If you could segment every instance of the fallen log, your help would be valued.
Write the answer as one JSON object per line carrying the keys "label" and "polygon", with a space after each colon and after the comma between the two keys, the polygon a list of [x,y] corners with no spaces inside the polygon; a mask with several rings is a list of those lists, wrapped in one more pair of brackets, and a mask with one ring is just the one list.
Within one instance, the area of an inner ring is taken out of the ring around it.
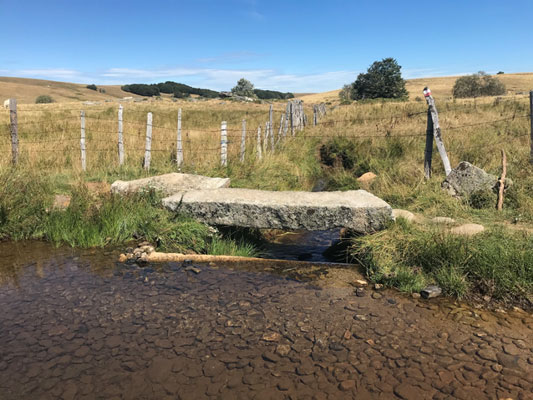
{"label": "fallen log", "polygon": [[[253,257],[228,256],[224,255],[185,254],[179,253],[166,253],[153,251],[153,252],[143,254],[139,259],[141,261],[151,263],[180,262],[190,261],[194,263],[228,263],[235,264],[252,263],[257,265],[274,266],[289,266],[293,267],[304,266],[321,266],[335,268],[357,268],[357,265],[353,264],[305,261],[276,259],[269,259]],[[120,263],[128,260],[127,255],[121,254],[119,258]]]}

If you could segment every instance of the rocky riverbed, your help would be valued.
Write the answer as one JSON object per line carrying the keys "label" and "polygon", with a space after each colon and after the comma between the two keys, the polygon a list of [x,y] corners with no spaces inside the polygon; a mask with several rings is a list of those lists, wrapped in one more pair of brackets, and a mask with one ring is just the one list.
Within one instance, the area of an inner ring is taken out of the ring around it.
{"label": "rocky riverbed", "polygon": [[186,270],[178,264],[142,267],[116,263],[118,252],[57,250],[40,243],[0,244],[1,263],[0,272],[0,399],[251,399],[509,399],[532,399],[533,389],[533,317],[525,313],[492,313],[441,300],[416,300],[387,291],[358,290],[344,287],[318,288],[312,279],[302,282],[271,273],[202,266],[199,271]]}

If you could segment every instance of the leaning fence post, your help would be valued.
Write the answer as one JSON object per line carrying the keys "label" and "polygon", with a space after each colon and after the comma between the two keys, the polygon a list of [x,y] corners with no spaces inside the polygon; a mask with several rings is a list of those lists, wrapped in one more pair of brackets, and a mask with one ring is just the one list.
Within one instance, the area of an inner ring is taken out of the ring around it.
{"label": "leaning fence post", "polygon": [[10,121],[11,140],[12,150],[12,164],[17,166],[18,160],[18,127],[17,108],[17,104],[16,99],[10,97],[9,101]]}
{"label": "leaning fence post", "polygon": [[124,153],[123,132],[123,106],[119,104],[118,115],[118,147],[119,165],[122,166],[124,162]]}
{"label": "leaning fence post", "polygon": [[177,133],[177,146],[176,161],[178,168],[180,168],[183,162],[183,152],[182,141],[181,120],[182,112],[181,107],[178,111]]}
{"label": "leaning fence post", "polygon": [[257,157],[260,161],[262,159],[262,155],[261,138],[261,128],[259,125],[257,132]]}
{"label": "leaning fence post", "polygon": [[146,137],[144,162],[143,166],[145,170],[150,170],[151,154],[152,131],[152,114],[150,111],[147,115]]}
{"label": "leaning fence post", "polygon": [[245,160],[246,139],[246,121],[244,118],[242,121],[242,129],[241,140],[240,157],[240,161],[242,164]]}
{"label": "leaning fence post", "polygon": [[433,97],[432,97],[430,89],[426,87],[423,92],[427,102],[431,115],[433,126],[433,132],[437,147],[443,163],[445,170],[446,176],[450,175],[451,169],[449,160],[447,155],[442,137],[438,119],[438,114]]}
{"label": "leaning fence post", "polygon": [[228,145],[227,138],[227,125],[226,121],[222,121],[221,126],[221,166],[226,167],[227,165],[227,143]]}
{"label": "leaning fence post", "polygon": [[530,92],[530,163],[533,164],[533,90],[531,91]]}
{"label": "leaning fence post", "polygon": [[432,152],[433,148],[433,124],[430,111],[428,107],[427,115],[427,119],[426,140],[424,158],[424,169],[425,179],[430,179],[431,177]]}

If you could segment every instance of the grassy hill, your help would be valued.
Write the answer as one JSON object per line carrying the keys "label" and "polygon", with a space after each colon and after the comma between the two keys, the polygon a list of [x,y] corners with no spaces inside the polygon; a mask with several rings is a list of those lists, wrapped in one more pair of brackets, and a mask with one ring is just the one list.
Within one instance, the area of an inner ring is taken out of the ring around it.
{"label": "grassy hill", "polygon": [[[50,95],[57,102],[116,100],[127,96],[142,97],[121,90],[121,85],[98,85],[99,88],[105,89],[106,93],[101,93],[86,88],[86,84],[81,84],[24,78],[0,77],[0,100],[15,97],[20,104],[34,103],[36,98],[40,95]],[[406,86],[411,99],[422,96],[422,89],[426,86],[430,87],[435,97],[451,97],[452,88],[457,76],[449,77],[420,78],[408,80]],[[497,76],[506,86],[509,94],[515,94],[519,92],[527,92],[533,89],[533,73],[501,74]],[[296,95],[307,103],[337,102],[340,89],[321,93],[306,93]]]}
{"label": "grassy hill", "polygon": [[43,80],[23,78],[4,77],[0,77],[0,99],[5,100],[14,96],[20,104],[34,103],[36,98],[40,95],[49,95],[57,102],[88,101],[103,101],[109,99],[115,99],[128,96],[139,97],[121,90],[120,85],[100,85],[97,87],[105,89],[106,93],[101,93],[86,88],[86,84],[81,84]]}
{"label": "grassy hill", "polygon": [[[452,88],[458,76],[452,76],[448,77],[436,77],[411,79],[406,81],[406,87],[409,93],[410,98],[423,97],[422,91],[425,86],[429,86],[435,98],[452,97]],[[508,94],[516,94],[519,92],[528,92],[533,89],[533,73],[518,73],[514,74],[505,74],[496,76],[506,85]],[[304,101],[312,103],[325,102],[333,102],[338,100],[340,89],[321,93],[308,94],[301,97]]]}

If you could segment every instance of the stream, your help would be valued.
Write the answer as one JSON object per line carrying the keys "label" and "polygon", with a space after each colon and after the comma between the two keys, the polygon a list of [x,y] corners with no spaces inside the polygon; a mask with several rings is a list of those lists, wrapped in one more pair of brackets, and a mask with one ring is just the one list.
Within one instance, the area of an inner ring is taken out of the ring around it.
{"label": "stream", "polygon": [[[200,271],[188,271],[176,262],[157,266],[117,263],[119,250],[77,250],[53,247],[41,242],[0,243],[0,399],[362,399],[533,399],[533,316],[523,312],[493,313],[444,299],[416,300],[393,291],[368,289],[356,296],[353,287],[318,285],[318,275],[290,274],[281,271],[265,271],[253,266],[235,269],[216,265],[198,265]],[[292,256],[305,253],[307,259],[318,259],[318,251],[298,249]],[[269,252],[277,256],[284,239],[278,239]],[[319,235],[318,242],[330,240]]]}

